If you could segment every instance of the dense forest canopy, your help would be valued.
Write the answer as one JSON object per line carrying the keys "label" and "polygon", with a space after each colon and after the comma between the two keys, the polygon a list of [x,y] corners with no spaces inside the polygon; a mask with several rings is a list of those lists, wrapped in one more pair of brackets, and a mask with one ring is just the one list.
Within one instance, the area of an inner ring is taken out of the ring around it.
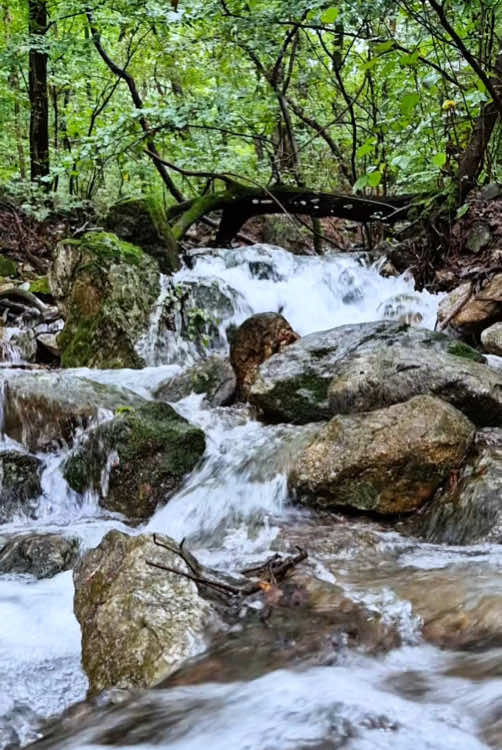
{"label": "dense forest canopy", "polygon": [[[49,191],[67,204],[91,199],[103,207],[122,197],[144,195],[166,207],[217,191],[226,192],[236,184],[256,189],[278,184],[382,199],[389,195],[446,193],[460,207],[467,188],[477,181],[501,178],[502,0],[283,0],[126,0],[86,2],[79,0],[2,0],[0,47],[0,179],[25,192],[31,175],[31,192]],[[192,217],[177,230],[178,237],[192,221]]]}

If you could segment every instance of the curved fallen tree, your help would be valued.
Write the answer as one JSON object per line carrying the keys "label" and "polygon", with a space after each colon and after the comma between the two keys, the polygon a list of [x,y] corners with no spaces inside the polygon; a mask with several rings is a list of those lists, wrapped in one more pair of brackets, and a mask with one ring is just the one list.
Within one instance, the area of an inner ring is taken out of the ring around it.
{"label": "curved fallen tree", "polygon": [[[405,220],[413,203],[412,197],[406,196],[385,199],[381,201],[350,195],[334,193],[325,193],[282,185],[271,186],[271,188],[249,187],[226,179],[228,185],[224,191],[207,193],[194,199],[173,206],[166,212],[176,241],[180,241],[191,226],[212,212],[221,210],[222,214],[214,243],[220,246],[228,246],[247,220],[255,216],[270,214],[284,214],[303,215],[315,218],[339,218],[364,223],[376,221],[391,223]],[[215,175],[219,180],[224,176]]]}

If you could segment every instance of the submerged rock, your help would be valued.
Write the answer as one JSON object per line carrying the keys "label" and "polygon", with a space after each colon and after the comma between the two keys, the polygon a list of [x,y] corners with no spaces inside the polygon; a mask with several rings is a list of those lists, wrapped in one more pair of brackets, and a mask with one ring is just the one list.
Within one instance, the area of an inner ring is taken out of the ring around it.
{"label": "submerged rock", "polygon": [[251,387],[256,379],[260,364],[298,339],[298,334],[294,332],[287,320],[281,314],[270,312],[253,315],[241,324],[232,337],[230,352],[230,359],[237,378],[237,396],[246,401]]}
{"label": "submerged rock", "polygon": [[120,240],[114,234],[100,233],[86,233],[81,240],[60,242],[50,274],[51,293],[61,302],[65,315],[65,326],[58,338],[58,343],[61,348],[61,362],[64,367],[77,367],[82,366],[106,368],[130,367],[139,368],[145,364],[134,347],[148,327],[151,310],[160,292],[159,273],[156,262],[138,247]]}
{"label": "submerged rock", "polygon": [[71,537],[65,537],[55,534],[46,534],[36,533],[0,540],[0,573],[29,573],[39,579],[52,577],[63,571],[72,568],[79,556],[79,540]]}
{"label": "submerged rock", "polygon": [[474,428],[467,418],[449,404],[428,396],[418,396],[407,402],[364,414],[334,417],[318,434],[299,456],[289,478],[289,484],[301,502],[323,508],[345,507],[382,514],[392,514],[414,511],[430,498],[441,483],[462,463],[474,436]]}
{"label": "submerged rock", "polygon": [[15,451],[1,451],[0,456],[0,523],[5,523],[11,520],[16,514],[21,513],[31,516],[36,508],[36,501],[42,491],[40,478],[43,464],[39,458]]}
{"label": "submerged rock", "polygon": [[250,400],[270,419],[299,423],[328,419],[337,414],[358,413],[406,401],[416,395],[431,394],[451,403],[480,425],[495,425],[502,422],[502,374],[483,364],[483,356],[467,345],[441,334],[394,323],[380,322],[345,326],[306,336],[262,364],[258,377],[250,392]]}
{"label": "submerged rock", "polygon": [[197,363],[186,371],[169,379],[161,384],[155,392],[155,398],[161,401],[168,401],[175,402],[193,393],[205,395],[204,401],[213,407],[228,405],[233,399],[235,393],[236,383],[235,373],[228,359],[215,355]]}
{"label": "submerged rock", "polygon": [[[210,605],[199,596],[196,585],[186,578],[151,566],[146,561],[151,561],[186,572],[186,566],[179,556],[155,544],[151,535],[129,536],[117,531],[110,531],[97,548],[88,552],[74,570],[75,597],[74,608],[82,629],[82,663],[89,680],[89,694],[95,694],[109,687],[130,688],[151,686],[169,675],[186,659],[195,655],[204,649],[209,630],[220,625]],[[175,543],[167,537],[159,537],[163,543],[175,548]]]}
{"label": "submerged rock", "polygon": [[7,374],[4,389],[4,433],[26,446],[30,451],[51,450],[63,444],[71,443],[77,430],[86,427],[106,412],[112,412],[121,407],[136,405],[144,401],[139,396],[128,390],[101,384],[82,378],[64,373],[44,372]]}
{"label": "submerged rock", "polygon": [[101,504],[109,510],[121,512],[131,519],[145,519],[150,517],[159,503],[165,502],[181,484],[186,474],[193,469],[205,451],[205,437],[203,431],[191,424],[167,404],[145,402],[136,406],[127,406],[119,409],[114,418],[100,424],[85,436],[65,464],[63,473],[70,487],[81,494],[90,488],[99,494]]}
{"label": "submerged rock", "polygon": [[477,433],[474,448],[469,460],[459,473],[453,477],[447,488],[437,494],[423,513],[413,521],[411,528],[413,532],[434,543],[459,544],[470,544],[482,542],[502,543],[502,429],[485,429]]}
{"label": "submerged rock", "polygon": [[456,565],[448,566],[439,570],[410,570],[399,573],[396,577],[396,590],[400,597],[407,599],[411,603],[414,613],[422,620],[422,633],[425,640],[440,647],[458,650],[481,650],[502,646],[502,597],[499,592],[497,570],[493,570],[493,579],[484,566],[477,568],[470,563],[457,561]]}

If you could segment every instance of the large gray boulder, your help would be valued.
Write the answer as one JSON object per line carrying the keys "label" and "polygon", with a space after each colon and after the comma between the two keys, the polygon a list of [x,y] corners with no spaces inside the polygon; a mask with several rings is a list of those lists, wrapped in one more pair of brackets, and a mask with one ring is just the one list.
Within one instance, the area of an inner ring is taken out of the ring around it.
{"label": "large gray boulder", "polygon": [[478,425],[502,425],[502,374],[483,364],[483,356],[465,344],[439,333],[395,323],[378,322],[344,326],[304,337],[261,365],[258,377],[251,389],[250,400],[268,419],[298,423],[328,419],[334,415],[368,411],[405,401],[419,394],[434,395],[453,404]]}
{"label": "large gray boulder", "polygon": [[79,556],[79,543],[78,539],[50,533],[36,533],[0,539],[0,573],[29,573],[39,579],[52,577],[61,572],[72,568]]}
{"label": "large gray boulder", "polygon": [[[181,663],[204,649],[210,631],[220,625],[210,605],[200,596],[194,583],[183,576],[150,566],[152,562],[188,573],[187,567],[178,555],[154,543],[153,537],[145,534],[132,537],[117,531],[111,531],[104,538],[98,547],[88,552],[74,570],[75,597],[74,610],[82,630],[82,663],[89,680],[89,691],[91,695],[112,687],[127,688],[148,687],[158,682],[176,669]],[[161,542],[175,548],[175,543],[167,537],[160,537]]]}
{"label": "large gray boulder", "polygon": [[410,529],[430,542],[452,544],[470,544],[482,542],[502,543],[502,429],[484,429],[477,433],[474,447],[468,461],[458,474],[454,475],[444,490],[436,494],[424,513],[415,518]]}
{"label": "large gray boulder", "polygon": [[101,423],[85,435],[65,464],[63,473],[71,488],[80,493],[91,490],[98,494],[101,505],[110,510],[123,513],[131,520],[142,520],[150,517],[159,503],[165,502],[182,483],[186,474],[193,470],[205,451],[205,433],[179,415],[172,407],[165,403],[145,402],[137,406],[124,407],[111,419]]}
{"label": "large gray boulder", "polygon": [[290,486],[299,501],[319,508],[335,508],[344,507],[386,515],[414,511],[430,498],[441,483],[462,463],[474,437],[474,427],[464,415],[450,405],[430,396],[418,396],[404,403],[367,413],[334,417],[299,455],[289,477]]}
{"label": "large gray boulder", "polygon": [[148,328],[152,309],[160,293],[160,277],[157,262],[134,245],[121,240],[115,235],[102,232],[89,232],[79,240],[66,240],[58,245],[49,277],[51,291],[64,310],[65,326],[58,338],[62,367],[77,367],[82,366],[106,368],[132,367],[137,369],[145,365],[144,359],[137,353],[136,346]]}
{"label": "large gray boulder", "polygon": [[24,515],[31,516],[36,512],[37,500],[41,494],[42,490],[40,478],[42,470],[42,463],[39,458],[16,451],[1,451],[0,456],[0,523],[5,523],[11,520],[16,514],[20,513]]}

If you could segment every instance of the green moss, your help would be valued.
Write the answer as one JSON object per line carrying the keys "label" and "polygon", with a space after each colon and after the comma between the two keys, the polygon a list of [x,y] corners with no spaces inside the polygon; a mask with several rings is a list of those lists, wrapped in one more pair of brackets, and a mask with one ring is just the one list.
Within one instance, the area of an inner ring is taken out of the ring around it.
{"label": "green moss", "polygon": [[70,487],[76,492],[82,494],[89,488],[91,479],[93,479],[89,472],[89,463],[84,456],[77,454],[68,461],[65,470],[65,478]]}
{"label": "green moss", "polygon": [[147,326],[152,306],[160,291],[158,270],[155,263],[136,246],[120,240],[112,233],[87,233],[79,243],[70,242],[80,253],[80,262],[75,269],[69,297],[66,301],[67,311],[65,328],[58,340],[62,353],[61,363],[63,367],[91,366],[104,368],[141,367],[145,364],[135,349],[135,343]]}
{"label": "green moss", "polygon": [[142,249],[128,242],[121,240],[114,234],[105,232],[87,232],[77,244],[82,248],[96,255],[98,259],[109,261],[125,262],[134,265],[139,265],[145,257],[145,255]]}
{"label": "green moss", "polygon": [[88,364],[92,358],[95,349],[94,336],[98,323],[98,319],[91,317],[86,318],[82,317],[75,329],[66,326],[58,337],[58,344],[61,348],[62,353],[61,358],[61,365],[63,368],[84,366]]}
{"label": "green moss", "polygon": [[[305,374],[298,377],[279,382],[269,394],[270,398],[268,413],[273,415],[276,403],[281,405],[276,417],[281,420],[285,419],[291,423],[302,424],[327,418],[330,416],[328,402],[328,390],[331,378],[324,379],[315,374]],[[264,402],[266,397],[262,395],[259,400]]]}
{"label": "green moss", "polygon": [[14,277],[18,275],[17,264],[11,259],[3,255],[0,255],[0,276],[9,277]]}
{"label": "green moss", "polygon": [[108,496],[102,501],[107,508],[124,513],[131,518],[147,518],[155,509],[158,503],[164,501],[181,483],[185,475],[193,469],[205,451],[205,436],[203,432],[189,423],[165,403],[147,402],[138,407],[118,408],[114,419],[97,427],[67,461],[64,468],[64,476],[74,490],[81,493],[90,488],[100,491],[102,473],[112,450],[117,452],[119,460],[111,470]]}
{"label": "green moss", "polygon": [[35,294],[44,294],[48,295],[51,293],[49,288],[48,277],[44,276],[37,279],[30,283],[29,291]]}
{"label": "green moss", "polygon": [[463,342],[459,341],[452,341],[448,346],[447,351],[449,354],[473,361],[480,362],[485,362],[485,357],[481,353]]}

